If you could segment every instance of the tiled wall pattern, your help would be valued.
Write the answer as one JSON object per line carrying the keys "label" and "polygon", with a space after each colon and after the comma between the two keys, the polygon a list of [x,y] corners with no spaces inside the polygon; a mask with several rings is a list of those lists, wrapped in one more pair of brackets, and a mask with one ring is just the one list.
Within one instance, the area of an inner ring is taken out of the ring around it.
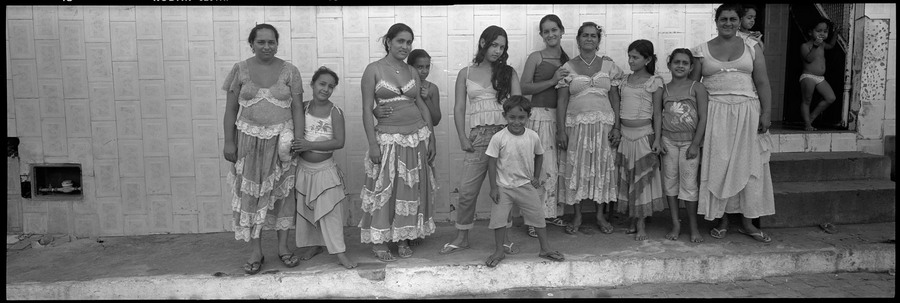
{"label": "tiled wall pattern", "polygon": [[[472,61],[480,32],[492,23],[504,27],[509,34],[510,64],[521,73],[527,54],[544,46],[537,32],[539,18],[551,12],[560,16],[568,30],[562,43],[570,55],[576,54],[574,38],[579,23],[592,20],[606,27],[600,50],[627,71],[626,46],[635,39],[652,40],[661,58],[676,47],[690,47],[714,37],[713,4],[619,4],[615,5],[491,5],[339,7],[125,6],[7,6],[7,113],[8,136],[20,137],[20,159],[9,173],[11,180],[19,173],[27,173],[30,163],[71,162],[82,164],[85,192],[84,201],[44,202],[20,199],[17,186],[8,186],[8,223],[18,220],[25,232],[69,232],[81,235],[123,235],[212,232],[231,230],[230,189],[224,180],[230,165],[221,156],[225,94],[219,88],[234,63],[252,55],[245,37],[258,21],[273,24],[280,32],[279,57],[296,65],[307,82],[316,68],[324,65],[336,71],[342,79],[331,100],[346,111],[348,143],[334,155],[345,174],[351,202],[344,206],[348,226],[359,220],[359,191],[363,182],[362,162],[366,148],[363,138],[360,101],[360,78],[366,64],[385,56],[378,38],[396,21],[410,25],[415,33],[414,48],[424,48],[433,56],[430,80],[439,86],[443,119],[435,129],[438,144],[437,179],[439,186],[436,209],[437,220],[452,219],[460,170],[461,152],[453,122],[454,85],[458,71]],[[857,150],[856,134],[803,135],[803,140],[786,135],[777,136],[777,148],[787,151]],[[483,186],[478,217],[488,215],[487,186]],[[893,67],[888,67],[889,95],[893,101]],[[657,69],[669,77],[661,60]]]}

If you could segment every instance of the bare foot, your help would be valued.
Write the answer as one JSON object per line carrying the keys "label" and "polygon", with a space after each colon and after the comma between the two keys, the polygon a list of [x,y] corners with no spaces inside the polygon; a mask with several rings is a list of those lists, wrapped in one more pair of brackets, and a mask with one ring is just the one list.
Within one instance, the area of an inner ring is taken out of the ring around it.
{"label": "bare foot", "polygon": [[696,243],[700,243],[704,241],[704,239],[698,229],[694,228],[692,229],[691,230],[691,242]]}
{"label": "bare foot", "polygon": [[322,246],[314,246],[312,247],[306,247],[302,248],[303,250],[300,254],[300,259],[303,260],[308,260],[320,253],[324,250]]}
{"label": "bare foot", "polygon": [[347,257],[345,253],[339,253],[338,252],[337,257],[339,261],[339,264],[343,265],[346,269],[351,269],[357,267],[357,263],[352,260],[348,257]]}
{"label": "bare foot", "polygon": [[637,233],[636,223],[634,219],[632,219],[630,225],[629,229],[626,232],[626,234],[632,234]]}
{"label": "bare foot", "polygon": [[812,124],[806,124],[804,130],[807,131],[816,131],[817,129],[812,126],[810,125]]}
{"label": "bare foot", "polygon": [[488,267],[494,267],[498,265],[504,258],[505,260],[506,254],[501,250],[499,251],[495,251],[495,253],[488,257],[485,263]]}
{"label": "bare foot", "polygon": [[680,233],[680,224],[673,224],[671,231],[665,236],[666,239],[675,241],[678,240]]}
{"label": "bare foot", "polygon": [[647,239],[648,237],[645,231],[645,225],[643,219],[638,219],[636,223],[636,229],[635,240],[638,241],[642,241]]}

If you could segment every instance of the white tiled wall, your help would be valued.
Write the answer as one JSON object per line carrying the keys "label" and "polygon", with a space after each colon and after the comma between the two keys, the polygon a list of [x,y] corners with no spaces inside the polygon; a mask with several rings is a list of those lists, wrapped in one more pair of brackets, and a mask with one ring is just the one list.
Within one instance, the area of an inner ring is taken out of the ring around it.
{"label": "white tiled wall", "polygon": [[[457,164],[462,158],[452,118],[453,86],[458,71],[472,61],[479,33],[490,24],[504,26],[510,37],[510,64],[521,73],[526,55],[542,47],[536,24],[545,13],[559,14],[567,30],[563,44],[570,56],[576,54],[574,36],[580,22],[595,21],[606,28],[600,51],[626,70],[626,44],[641,38],[653,41],[661,58],[674,47],[691,47],[714,36],[713,4],[615,5],[494,5],[338,7],[118,6],[7,7],[7,135],[20,137],[21,173],[27,173],[28,164],[63,159],[83,165],[85,200],[70,202],[72,211],[51,210],[46,202],[23,201],[24,232],[37,232],[71,226],[79,235],[122,235],[173,232],[213,232],[230,230],[230,192],[224,179],[229,164],[221,158],[224,95],[220,87],[233,64],[252,55],[245,39],[255,23],[271,23],[280,31],[279,57],[295,64],[307,82],[317,66],[327,65],[342,77],[332,100],[346,111],[348,143],[335,157],[346,173],[351,200],[349,225],[358,217],[358,193],[363,181],[361,171],[365,145],[355,144],[364,133],[360,122],[359,78],[366,64],[385,55],[379,39],[394,22],[404,22],[415,30],[414,48],[424,48],[433,56],[430,80],[439,86],[443,119],[435,131],[438,136],[437,182],[440,188],[436,207],[438,220],[449,219],[451,198],[459,182]],[[782,151],[857,150],[855,134],[838,134],[800,140],[783,135],[775,140]],[[488,212],[488,203],[479,203],[481,214]],[[662,61],[657,69],[668,77]],[[65,225],[47,222],[70,222]]]}

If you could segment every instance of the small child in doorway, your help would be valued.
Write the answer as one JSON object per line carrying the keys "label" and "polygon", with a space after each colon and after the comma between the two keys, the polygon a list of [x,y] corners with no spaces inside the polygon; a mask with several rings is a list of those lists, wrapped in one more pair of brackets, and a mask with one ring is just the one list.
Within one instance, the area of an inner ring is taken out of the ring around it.
{"label": "small child in doorway", "polygon": [[539,257],[554,261],[564,261],[564,256],[557,251],[552,251],[548,242],[542,206],[537,189],[540,185],[539,179],[544,151],[538,134],[525,126],[531,114],[531,105],[529,100],[522,96],[516,95],[509,98],[503,105],[503,114],[508,124],[491,138],[485,153],[488,157],[488,171],[491,189],[490,196],[493,202],[489,227],[494,230],[496,250],[486,261],[487,267],[496,267],[505,257],[505,241],[508,228],[513,224],[509,218],[513,204],[519,207],[527,225],[534,226],[540,243]]}
{"label": "small child in doorway", "polygon": [[759,31],[752,31],[751,29],[755,26],[756,18],[758,12],[755,6],[747,4],[742,5],[743,14],[740,19],[741,19],[741,25],[737,35],[745,39],[750,39],[755,40],[762,50],[764,50],[764,45],[762,41],[762,33]]}
{"label": "small child in doorway", "polygon": [[677,240],[680,234],[679,199],[687,206],[687,214],[690,230],[690,241],[696,243],[702,242],[703,238],[698,229],[697,222],[700,151],[706,126],[708,94],[703,84],[687,78],[692,69],[692,52],[685,48],[677,48],[668,58],[667,64],[673,79],[664,86],[663,97],[661,134],[662,144],[661,148],[664,191],[672,217],[672,229],[665,237],[670,240]]}
{"label": "small child in doorway", "polygon": [[[818,130],[812,126],[812,122],[835,101],[836,97],[829,83],[825,80],[824,76],[826,69],[826,63],[824,50],[834,47],[836,40],[836,36],[833,24],[829,19],[821,18],[816,21],[815,25],[808,33],[808,41],[801,45],[801,52],[803,63],[803,72],[800,77],[800,86],[802,95],[801,112],[801,116],[804,122],[805,130],[810,131]],[[816,91],[824,98],[810,113],[810,108],[813,96]]]}
{"label": "small child in doorway", "polygon": [[346,247],[344,242],[342,208],[347,196],[342,173],[332,156],[334,151],[344,146],[345,138],[344,117],[342,111],[329,100],[339,80],[337,74],[326,67],[320,67],[312,77],[311,85],[313,99],[304,103],[305,127],[304,137],[293,139],[292,151],[300,153],[295,180],[297,210],[296,231],[296,246],[302,250],[300,259],[307,260],[323,251],[323,245],[330,254],[336,255],[339,263],[349,270],[358,265],[345,254]]}

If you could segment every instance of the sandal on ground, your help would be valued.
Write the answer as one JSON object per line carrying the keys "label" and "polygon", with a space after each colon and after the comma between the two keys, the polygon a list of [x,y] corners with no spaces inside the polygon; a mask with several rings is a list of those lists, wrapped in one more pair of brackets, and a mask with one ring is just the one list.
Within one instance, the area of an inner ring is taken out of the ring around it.
{"label": "sandal on ground", "polygon": [[514,255],[519,253],[521,251],[520,250],[517,245],[516,247],[514,244],[516,244],[513,242],[508,243],[510,244],[503,244],[505,254],[506,253],[507,254]]}
{"label": "sandal on ground", "polygon": [[557,262],[565,260],[563,254],[562,254],[557,251],[553,251],[546,254],[539,254],[538,257],[553,261],[557,261]]}
{"label": "sandal on ground", "polygon": [[495,258],[494,259],[493,255],[489,256],[486,261],[485,264],[487,266],[491,268],[496,267],[504,258],[505,260],[505,254],[504,254],[499,257]]}
{"label": "sandal on ground", "polygon": [[831,223],[823,223],[818,226],[822,229],[827,233],[832,234],[837,233],[837,230],[835,225]]}
{"label": "sandal on ground", "polygon": [[557,217],[553,218],[546,218],[545,221],[549,224],[561,227],[565,227],[567,225],[566,224],[561,218]]}
{"label": "sandal on ground", "polygon": [[527,228],[527,232],[528,236],[532,237],[533,238],[537,238],[538,236],[534,227],[532,226],[528,226]]}
{"label": "sandal on ground", "polygon": [[253,275],[257,274],[261,269],[261,267],[264,262],[264,255],[259,261],[253,262],[248,262],[243,265],[243,269],[246,274]]}
{"label": "sandal on ground", "polygon": [[439,254],[443,255],[452,253],[469,248],[469,246],[458,246],[450,243],[446,243],[440,251]]}
{"label": "sandal on ground", "polygon": [[710,231],[711,238],[712,237],[718,239],[723,239],[726,235],[727,229],[722,229],[712,228]]}
{"label": "sandal on ground", "polygon": [[580,226],[568,225],[565,228],[565,233],[572,235],[577,235],[577,234],[579,227]]}
{"label": "sandal on ground", "polygon": [[604,224],[597,223],[597,228],[599,228],[601,232],[605,234],[609,234],[613,233],[613,230],[615,230],[615,226],[614,228],[611,223],[606,223],[610,225],[604,226],[602,225]]}
{"label": "sandal on ground", "polygon": [[772,241],[772,239],[762,231],[760,229],[758,232],[754,233],[750,233],[743,229],[744,228],[739,228],[738,231],[739,233],[747,235],[751,237],[757,241],[765,243],[768,243]]}
{"label": "sandal on ground", "polygon": [[398,245],[398,255],[402,258],[409,258],[413,256],[413,250],[409,247],[411,246],[402,245]]}
{"label": "sandal on ground", "polygon": [[279,255],[279,257],[281,261],[286,267],[291,268],[295,267],[300,264],[300,259],[292,253],[289,254]]}
{"label": "sandal on ground", "polygon": [[392,256],[392,255],[389,250],[378,250],[374,248],[372,248],[373,253],[374,253],[376,258],[381,261],[384,262],[393,262],[397,260]]}

